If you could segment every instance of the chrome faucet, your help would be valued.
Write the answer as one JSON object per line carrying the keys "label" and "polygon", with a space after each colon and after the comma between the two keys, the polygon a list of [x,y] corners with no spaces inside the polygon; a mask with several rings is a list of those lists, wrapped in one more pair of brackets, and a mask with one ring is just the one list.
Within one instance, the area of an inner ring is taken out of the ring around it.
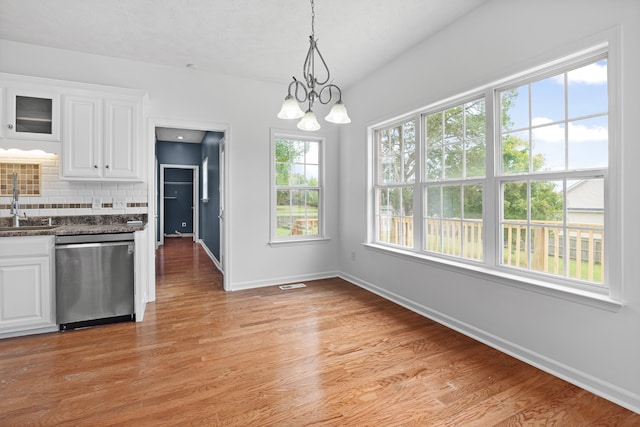
{"label": "chrome faucet", "polygon": [[13,194],[12,198],[11,207],[12,224],[15,228],[20,226],[19,207],[18,195],[19,193],[17,185],[17,173],[13,172]]}

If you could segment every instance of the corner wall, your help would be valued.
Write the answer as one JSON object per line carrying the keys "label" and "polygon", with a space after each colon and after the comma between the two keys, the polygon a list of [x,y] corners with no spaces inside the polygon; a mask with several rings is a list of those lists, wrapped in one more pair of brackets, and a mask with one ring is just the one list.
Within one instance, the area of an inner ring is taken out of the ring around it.
{"label": "corner wall", "polygon": [[[636,242],[640,241],[640,223],[635,219],[640,209],[636,183],[640,181],[640,169],[636,164],[640,154],[636,125],[640,110],[637,101],[640,95],[640,3],[632,0],[555,1],[494,0],[486,3],[441,32],[401,56],[348,91],[351,125],[341,130],[340,268],[345,278],[410,308],[640,413],[640,286],[637,279]],[[362,246],[366,242],[367,150],[367,126],[465,92],[572,52],[578,47],[585,48],[584,41],[613,28],[622,33],[622,124],[621,137],[623,154],[622,187],[624,242],[617,242],[623,255],[624,307],[614,312],[496,282],[487,277],[433,263],[411,261]]]}

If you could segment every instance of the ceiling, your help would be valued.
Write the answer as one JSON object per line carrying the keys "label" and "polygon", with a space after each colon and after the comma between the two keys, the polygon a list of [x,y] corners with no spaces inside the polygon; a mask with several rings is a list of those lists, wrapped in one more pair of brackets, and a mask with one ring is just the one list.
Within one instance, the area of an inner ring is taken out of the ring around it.
{"label": "ceiling", "polygon": [[[311,30],[311,3],[302,0],[0,0],[0,39],[179,67],[191,64],[203,71],[226,74],[282,84],[284,89],[294,75],[300,79]],[[481,0],[315,0],[315,32],[319,48],[331,70],[333,81],[344,89],[486,1]]]}

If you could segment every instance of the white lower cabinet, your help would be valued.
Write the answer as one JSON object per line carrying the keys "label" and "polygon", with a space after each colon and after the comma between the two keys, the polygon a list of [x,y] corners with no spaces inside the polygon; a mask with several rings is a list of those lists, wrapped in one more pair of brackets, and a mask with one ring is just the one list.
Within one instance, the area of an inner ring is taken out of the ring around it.
{"label": "white lower cabinet", "polygon": [[55,321],[53,267],[53,255],[54,251],[53,236],[34,237],[12,237],[0,238],[0,338],[35,333],[53,331],[57,329]]}

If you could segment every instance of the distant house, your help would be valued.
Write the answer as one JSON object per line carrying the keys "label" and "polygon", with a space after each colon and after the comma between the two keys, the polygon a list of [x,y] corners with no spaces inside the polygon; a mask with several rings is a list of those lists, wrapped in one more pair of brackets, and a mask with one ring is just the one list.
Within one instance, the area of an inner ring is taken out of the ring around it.
{"label": "distant house", "polygon": [[604,225],[604,183],[602,179],[596,180],[580,180],[569,186],[567,190],[567,219],[570,224],[575,224]]}

